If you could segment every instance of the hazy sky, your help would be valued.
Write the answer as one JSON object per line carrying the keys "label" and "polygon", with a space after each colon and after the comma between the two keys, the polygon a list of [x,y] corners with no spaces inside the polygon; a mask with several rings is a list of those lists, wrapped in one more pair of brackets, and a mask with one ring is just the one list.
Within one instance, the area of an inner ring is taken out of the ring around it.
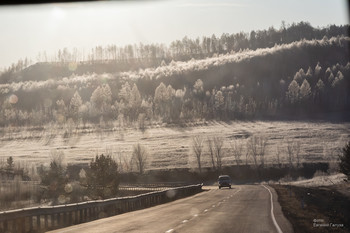
{"label": "hazy sky", "polygon": [[253,30],[266,29],[271,26],[279,28],[283,19],[287,23],[306,21],[310,22],[312,26],[324,27],[330,24],[344,24],[349,23],[346,1],[339,0],[192,0],[160,0],[156,1],[133,1],[82,3],[46,4],[28,6],[0,6],[0,69],[27,56],[35,62],[38,52],[46,50],[49,55],[65,47],[69,49],[75,48],[88,50],[95,46],[113,44],[120,45],[131,44],[140,42],[147,43],[163,43],[168,44],[172,41],[186,36],[193,38],[215,34],[219,36],[223,33],[249,32]]}

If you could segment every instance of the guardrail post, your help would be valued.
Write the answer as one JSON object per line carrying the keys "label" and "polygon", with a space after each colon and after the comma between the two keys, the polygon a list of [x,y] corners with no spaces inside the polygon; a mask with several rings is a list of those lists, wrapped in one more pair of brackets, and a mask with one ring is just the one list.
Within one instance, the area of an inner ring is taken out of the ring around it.
{"label": "guardrail post", "polygon": [[81,208],[79,211],[79,223],[82,223],[83,218],[82,220],[83,215],[82,217],[82,212],[83,212]]}
{"label": "guardrail post", "polygon": [[92,212],[93,212],[92,216],[93,214],[93,219],[97,219],[97,215],[96,212],[97,214],[96,208],[98,207],[92,207]]}
{"label": "guardrail post", "polygon": [[45,221],[44,219],[45,225],[45,229],[48,229],[48,216],[46,213],[44,216]]}
{"label": "guardrail post", "polygon": [[74,222],[73,223],[74,225],[79,223],[78,218],[78,210],[74,210]]}
{"label": "guardrail post", "polygon": [[37,220],[36,218],[37,224],[37,230],[40,231],[41,227],[40,219],[40,215],[38,215],[36,216]]}
{"label": "guardrail post", "polygon": [[8,222],[6,219],[3,223],[3,227],[5,232],[8,231]]}
{"label": "guardrail post", "polygon": [[72,224],[72,211],[69,211],[68,216],[68,226],[71,226]]}
{"label": "guardrail post", "polygon": [[54,214],[52,214],[50,215],[51,223],[51,227],[52,229],[55,225],[55,221]]}
{"label": "guardrail post", "polygon": [[87,210],[89,209],[86,208],[84,209],[83,210],[83,222],[86,222],[87,220],[87,213],[88,215]]}
{"label": "guardrail post", "polygon": [[25,231],[25,217],[23,217],[19,219],[19,227],[18,225],[19,229],[19,232],[23,232],[24,233]]}
{"label": "guardrail post", "polygon": [[57,224],[59,228],[61,225],[61,213],[58,213],[57,216]]}
{"label": "guardrail post", "polygon": [[63,212],[63,226],[67,226],[67,213],[65,212]]}
{"label": "guardrail post", "polygon": [[29,231],[32,232],[33,230],[33,216],[29,216]]}

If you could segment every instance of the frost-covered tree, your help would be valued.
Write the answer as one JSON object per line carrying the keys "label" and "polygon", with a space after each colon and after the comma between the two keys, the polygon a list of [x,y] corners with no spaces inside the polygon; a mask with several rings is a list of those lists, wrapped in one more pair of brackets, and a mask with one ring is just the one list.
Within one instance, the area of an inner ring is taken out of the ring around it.
{"label": "frost-covered tree", "polygon": [[159,104],[163,102],[168,100],[168,94],[166,86],[161,82],[157,88],[155,90],[154,98],[154,102],[157,104]]}
{"label": "frost-covered tree", "polygon": [[141,96],[136,84],[134,84],[132,90],[131,88],[130,99],[129,101],[131,105],[135,107],[139,107],[140,106],[142,101]]}
{"label": "frost-covered tree", "polygon": [[107,84],[103,84],[102,86],[98,86],[92,94],[90,100],[92,106],[100,112],[100,114],[104,115],[107,114],[111,106],[112,96],[112,94],[110,86]]}
{"label": "frost-covered tree", "polygon": [[300,88],[298,83],[294,80],[293,80],[288,87],[288,90],[286,94],[287,97],[290,102],[291,103],[293,104],[298,102],[299,98],[299,90]]}
{"label": "frost-covered tree", "polygon": [[335,78],[333,74],[334,73],[330,73],[330,74],[327,79],[328,83],[330,86],[334,86],[334,83],[333,85]]}
{"label": "frost-covered tree", "polygon": [[146,100],[142,100],[141,107],[140,106],[141,110],[139,110],[143,113],[145,113],[145,117],[149,119],[152,119],[153,115],[153,109],[152,111],[153,105],[153,104],[151,100],[147,101]]}
{"label": "frost-covered tree", "polygon": [[102,93],[103,91],[101,87],[102,86],[98,86],[94,91],[91,96],[90,101],[93,105],[94,107],[99,108],[101,107],[104,101],[103,98],[103,93]]}
{"label": "frost-covered tree", "polygon": [[76,91],[72,98],[70,102],[70,114],[73,118],[73,119],[77,120],[79,117],[79,110],[82,105],[82,100],[78,92]]}
{"label": "frost-covered tree", "polygon": [[172,95],[175,95],[175,91],[170,85],[167,87],[161,82],[159,86],[155,89],[154,101],[155,107],[156,112],[165,119],[168,119],[169,111],[169,106]]}
{"label": "frost-covered tree", "polygon": [[324,82],[320,79],[319,79],[315,86],[314,97],[316,101],[321,101],[322,97],[323,96],[325,91],[325,87]]}
{"label": "frost-covered tree", "polygon": [[142,101],[140,93],[136,85],[137,84],[134,84],[129,97],[129,101],[128,105],[130,113],[130,118],[131,120],[135,120],[138,118],[138,114],[139,114]]}
{"label": "frost-covered tree", "polygon": [[193,99],[194,103],[195,111],[197,115],[197,116],[202,117],[203,113],[203,109],[204,99],[205,95],[203,85],[204,85],[202,80],[201,79],[197,79],[193,87],[193,93],[195,98]]}
{"label": "frost-covered tree", "polygon": [[127,104],[129,102],[131,93],[131,88],[129,83],[127,82],[123,84],[121,89],[119,93],[119,97],[123,102]]}
{"label": "frost-covered tree", "polygon": [[215,95],[215,103],[214,107],[216,111],[217,111],[221,114],[224,109],[225,103],[225,99],[223,95],[222,91],[217,91]]}
{"label": "frost-covered tree", "polygon": [[332,83],[331,82],[332,87],[335,87],[340,86],[340,85],[342,82],[344,78],[344,74],[343,76],[342,72],[338,71],[338,72]]}
{"label": "frost-covered tree", "polygon": [[322,68],[320,65],[320,63],[317,63],[317,64],[314,70],[315,76],[318,77],[320,75]]}
{"label": "frost-covered tree", "polygon": [[62,100],[57,100],[56,103],[56,115],[55,113],[56,122],[60,123],[61,124],[65,122],[66,118],[67,107],[66,106],[64,100],[60,99]]}
{"label": "frost-covered tree", "polygon": [[320,91],[318,92],[323,92],[325,88],[324,82],[323,82],[320,78],[316,84],[316,90]]}
{"label": "frost-covered tree", "polygon": [[300,88],[300,98],[302,101],[306,101],[310,98],[311,94],[311,88],[308,81],[305,78]]}
{"label": "frost-covered tree", "polygon": [[203,88],[203,81],[201,79],[197,79],[193,87],[194,88],[193,90],[195,94],[199,94],[203,93],[204,89]]}
{"label": "frost-covered tree", "polygon": [[333,75],[333,73],[330,67],[328,67],[325,72],[325,77],[327,77],[328,78],[332,73]]}
{"label": "frost-covered tree", "polygon": [[174,97],[176,93],[175,89],[170,85],[168,85],[167,90],[167,99],[169,100],[173,99],[171,98]]}
{"label": "frost-covered tree", "polygon": [[91,107],[91,103],[89,102],[84,103],[86,104],[81,105],[81,107],[79,109],[79,114],[81,117],[84,125],[84,127],[86,123],[89,119],[91,115],[90,113]]}
{"label": "frost-covered tree", "polygon": [[294,76],[293,80],[294,80],[299,84],[301,84],[305,76],[305,73],[303,69],[300,69]]}
{"label": "frost-covered tree", "polygon": [[313,77],[313,72],[311,67],[309,67],[307,71],[306,76],[307,79],[311,79],[312,75]]}

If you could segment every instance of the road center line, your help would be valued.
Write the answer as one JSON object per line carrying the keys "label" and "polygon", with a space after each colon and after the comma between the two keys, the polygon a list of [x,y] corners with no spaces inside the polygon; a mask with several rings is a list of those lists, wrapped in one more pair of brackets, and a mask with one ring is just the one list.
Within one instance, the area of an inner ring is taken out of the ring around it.
{"label": "road center line", "polygon": [[270,194],[271,208],[271,217],[274,224],[278,233],[283,233],[278,224],[275,218],[273,211],[273,197],[272,193],[269,188],[268,188],[264,185],[262,185],[264,188],[268,190]]}
{"label": "road center line", "polygon": [[166,233],[170,233],[174,231],[174,229],[169,229],[171,230],[166,231]]}

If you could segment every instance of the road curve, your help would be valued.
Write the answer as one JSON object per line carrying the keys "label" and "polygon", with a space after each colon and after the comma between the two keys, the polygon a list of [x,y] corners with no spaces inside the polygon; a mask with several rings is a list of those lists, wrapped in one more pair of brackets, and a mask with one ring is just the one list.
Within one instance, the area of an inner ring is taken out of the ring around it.
{"label": "road curve", "polygon": [[176,232],[194,233],[195,232],[206,233],[243,232],[279,232],[288,233],[293,232],[292,226],[283,215],[274,190],[270,186],[254,185],[234,185],[232,189],[218,189],[214,186],[206,187],[208,190],[193,196],[168,203],[145,209],[127,213],[82,224],[56,230],[51,232],[70,233],[74,232],[93,233],[127,232],[131,233]]}

